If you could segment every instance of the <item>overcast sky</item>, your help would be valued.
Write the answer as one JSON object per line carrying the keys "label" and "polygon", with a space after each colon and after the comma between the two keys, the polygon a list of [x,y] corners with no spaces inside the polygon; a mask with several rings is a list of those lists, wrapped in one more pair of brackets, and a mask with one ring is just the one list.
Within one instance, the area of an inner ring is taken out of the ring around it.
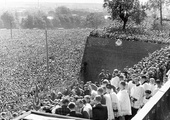
{"label": "overcast sky", "polygon": [[[4,2],[8,3],[21,2],[37,2],[35,1],[39,2],[37,1],[42,2],[55,2],[68,3],[103,3],[104,0],[0,0],[0,3],[4,3],[2,2],[6,3]],[[144,2],[148,0],[141,0],[139,0],[143,2],[144,1]]]}

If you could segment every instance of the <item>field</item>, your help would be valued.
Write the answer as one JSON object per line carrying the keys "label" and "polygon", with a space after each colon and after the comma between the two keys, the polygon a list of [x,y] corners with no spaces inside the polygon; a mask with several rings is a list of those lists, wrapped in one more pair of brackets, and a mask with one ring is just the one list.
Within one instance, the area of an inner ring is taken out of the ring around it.
{"label": "field", "polygon": [[[3,101],[9,101],[16,98],[26,92],[30,92],[33,86],[35,87],[34,83],[38,83],[42,88],[41,84],[46,78],[46,56],[45,37],[44,30],[21,30],[13,30],[13,39],[10,39],[10,30],[0,30],[0,89],[0,99]],[[55,58],[50,63],[50,76],[48,80],[46,85],[50,87],[55,90],[69,86],[73,83],[73,81],[77,80],[80,69],[81,62],[84,50],[86,38],[91,30],[92,29],[71,29],[69,30],[48,30],[49,53],[49,57]]]}

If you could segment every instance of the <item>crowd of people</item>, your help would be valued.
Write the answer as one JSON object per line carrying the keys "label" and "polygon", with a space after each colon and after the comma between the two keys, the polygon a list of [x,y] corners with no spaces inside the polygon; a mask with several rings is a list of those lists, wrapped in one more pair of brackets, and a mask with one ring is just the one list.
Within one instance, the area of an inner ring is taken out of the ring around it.
{"label": "crowd of people", "polygon": [[[0,116],[1,120],[11,119],[16,117],[30,110],[36,110],[42,112],[62,115],[76,117],[97,120],[131,120],[137,113],[156,93],[161,87],[170,77],[170,56],[169,52],[170,48],[166,47],[156,51],[147,57],[142,59],[139,63],[130,68],[126,68],[122,71],[116,69],[111,73],[107,70],[102,69],[99,74],[97,82],[93,84],[90,80],[86,83],[82,82],[84,81],[77,82],[73,85],[65,89],[65,91],[56,93],[55,91],[51,90],[50,94],[44,99],[40,99],[39,103],[36,107],[31,103],[25,103],[24,107],[22,107],[22,111],[10,111],[11,107],[6,111],[1,112]],[[3,104],[0,102],[1,106]],[[1,107],[2,111],[4,109]]]}
{"label": "crowd of people", "polygon": [[94,29],[92,32],[91,31],[89,36],[95,37],[106,38],[117,38],[129,41],[138,41],[150,43],[163,44],[169,44],[169,39],[170,33],[166,31],[161,31],[161,32],[157,30],[146,30],[146,31],[142,29],[136,28],[131,28],[127,30],[126,31],[125,33],[122,29],[118,28],[117,29],[114,27],[106,27],[108,28],[100,29]]}

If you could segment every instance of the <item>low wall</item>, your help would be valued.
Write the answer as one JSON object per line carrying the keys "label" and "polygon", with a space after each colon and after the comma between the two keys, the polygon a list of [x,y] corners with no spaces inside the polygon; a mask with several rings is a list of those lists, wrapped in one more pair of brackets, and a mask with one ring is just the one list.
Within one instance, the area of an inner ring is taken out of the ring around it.
{"label": "low wall", "polygon": [[123,42],[121,46],[116,46],[115,43],[117,39],[101,38],[92,37],[88,37],[87,40],[86,45],[82,62],[81,71],[81,80],[85,81],[98,81],[98,75],[101,71],[101,69],[109,70],[112,73],[114,69],[118,69],[122,70],[127,66],[131,67],[132,66],[137,63],[143,58],[149,55],[147,54],[150,53],[151,53],[158,49],[165,46],[166,45],[161,44],[157,44],[151,43],[141,42],[122,40],[122,42]]}

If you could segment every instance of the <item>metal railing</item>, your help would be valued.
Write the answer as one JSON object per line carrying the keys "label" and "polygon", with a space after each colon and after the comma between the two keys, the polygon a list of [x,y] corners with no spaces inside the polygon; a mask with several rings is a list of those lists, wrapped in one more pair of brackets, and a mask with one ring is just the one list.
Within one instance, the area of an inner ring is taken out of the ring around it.
{"label": "metal railing", "polygon": [[158,91],[145,105],[136,115],[136,116],[133,117],[132,120],[168,120],[168,118],[170,115],[170,80],[168,81],[163,85],[161,89],[158,90]]}

